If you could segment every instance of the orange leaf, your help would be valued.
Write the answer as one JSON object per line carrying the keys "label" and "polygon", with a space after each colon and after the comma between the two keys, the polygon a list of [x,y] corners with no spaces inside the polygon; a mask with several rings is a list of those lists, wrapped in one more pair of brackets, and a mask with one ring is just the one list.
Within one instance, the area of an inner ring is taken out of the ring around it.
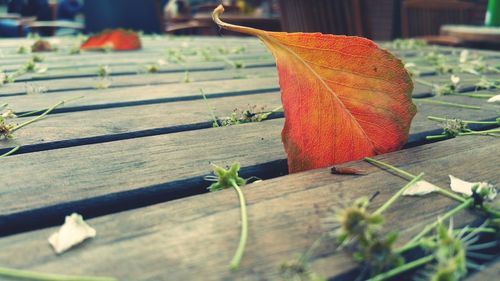
{"label": "orange leaf", "polygon": [[106,30],[96,35],[89,37],[80,47],[80,49],[85,50],[100,50],[109,48],[113,50],[135,50],[141,48],[141,42],[139,37],[136,32],[120,29],[115,30]]}
{"label": "orange leaf", "polygon": [[401,61],[388,52],[379,48],[374,42],[360,37],[331,35],[316,33],[297,33],[271,32],[224,23],[218,17],[224,10],[221,5],[214,10],[213,19],[222,28],[257,36],[269,48],[276,60],[281,90],[281,96],[285,117],[285,125],[282,132],[282,139],[288,158],[288,166],[291,173],[332,165],[400,149],[407,141],[411,121],[416,112],[416,108],[411,99],[413,84]]}

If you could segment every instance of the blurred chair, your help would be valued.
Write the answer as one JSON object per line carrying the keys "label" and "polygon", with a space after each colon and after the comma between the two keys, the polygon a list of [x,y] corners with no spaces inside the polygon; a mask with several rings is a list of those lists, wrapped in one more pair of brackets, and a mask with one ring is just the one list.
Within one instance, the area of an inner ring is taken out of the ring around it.
{"label": "blurred chair", "polygon": [[362,0],[352,0],[348,1],[342,0],[315,0],[313,4],[308,0],[280,0],[281,20],[283,30],[290,32],[318,32],[334,34],[367,36],[369,32],[367,24],[364,20],[366,16],[364,12]]}
{"label": "blurred chair", "polygon": [[471,23],[472,15],[476,6],[474,3],[467,2],[456,0],[407,0],[403,2],[401,9],[401,27],[402,37],[406,38],[411,37],[419,37],[429,42],[444,45],[458,45],[462,42],[456,38],[448,36],[439,36],[441,26],[447,24],[464,24]]}
{"label": "blurred chair", "polygon": [[85,31],[92,33],[99,32],[105,29],[112,28],[119,28],[130,29],[147,33],[164,33],[163,13],[160,0],[85,0],[83,11],[85,18]]}

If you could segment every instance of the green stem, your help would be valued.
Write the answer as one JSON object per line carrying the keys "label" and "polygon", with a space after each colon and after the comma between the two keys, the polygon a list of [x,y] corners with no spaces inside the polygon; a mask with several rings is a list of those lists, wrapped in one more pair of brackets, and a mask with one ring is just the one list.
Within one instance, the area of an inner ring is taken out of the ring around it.
{"label": "green stem", "polygon": [[[412,249],[420,246],[421,245],[421,241],[416,241],[416,242],[409,244],[404,245],[404,246],[397,249],[395,249],[396,254],[401,254]],[[497,233],[497,230],[493,228],[485,227],[481,227],[473,228],[475,227],[470,227],[465,231],[468,232],[487,233]],[[454,231],[455,234],[459,234],[462,230],[458,229]]]}
{"label": "green stem", "polygon": [[436,86],[434,84],[427,81],[416,78],[413,80],[418,83],[426,86],[432,87]]}
{"label": "green stem", "polygon": [[447,106],[454,107],[469,109],[479,110],[482,108],[479,106],[474,106],[461,104],[448,102],[436,100],[428,99],[413,99],[414,101],[419,102],[434,104]]}
{"label": "green stem", "polygon": [[[463,123],[468,124],[498,124],[498,122],[496,121],[473,121],[461,120]],[[438,117],[433,116],[429,116],[426,118],[433,121],[444,122],[445,122],[449,120],[450,119]]]}
{"label": "green stem", "polygon": [[500,133],[500,129],[490,129],[492,130],[475,131],[467,132],[463,133],[459,133],[459,136],[470,135],[485,135],[489,134]]}
{"label": "green stem", "polygon": [[[366,157],[364,160],[372,164],[386,168],[394,172],[400,176],[408,180],[413,180],[416,176],[410,173],[391,165],[377,160],[372,158]],[[437,192],[443,195],[460,202],[464,202],[466,199],[460,196],[440,187],[436,186],[438,188]]]}
{"label": "green stem", "polygon": [[241,232],[239,244],[237,249],[230,263],[230,269],[235,270],[239,267],[241,260],[244,254],[246,242],[248,237],[248,218],[246,206],[245,198],[241,189],[234,180],[231,180],[231,183],[238,195],[240,204],[241,212]]}
{"label": "green stem", "polygon": [[102,277],[80,276],[75,276],[54,274],[37,272],[24,270],[20,270],[3,267],[0,267],[0,276],[8,277],[13,278],[24,280],[43,281],[116,281],[117,279],[110,277]]}
{"label": "green stem", "polygon": [[16,152],[20,147],[21,146],[17,146],[15,147],[9,151],[5,153],[2,155],[0,155],[0,158],[3,158],[8,156]]}
{"label": "green stem", "polygon": [[458,206],[446,213],[441,217],[433,223],[426,226],[420,233],[415,236],[408,242],[403,246],[395,250],[398,254],[399,253],[403,252],[411,248],[415,247],[414,243],[418,243],[420,239],[429,233],[433,229],[443,220],[445,220],[453,216],[464,209],[468,208],[474,202],[472,198],[468,198]]}
{"label": "green stem", "polygon": [[490,98],[494,96],[495,95],[485,94],[457,94],[455,95],[461,96],[465,96],[475,98]]}
{"label": "green stem", "polygon": [[450,136],[448,135],[444,134],[442,135],[434,135],[426,136],[426,140],[432,140],[441,139],[450,138]]}
{"label": "green stem", "polygon": [[43,118],[53,110],[57,107],[65,103],[63,102],[65,101],[61,101],[49,108],[44,112],[40,115],[34,118],[27,121],[16,126],[11,129],[11,132],[13,132],[21,128],[37,121]]}
{"label": "green stem", "polygon": [[434,259],[434,255],[429,255],[418,259],[404,264],[400,266],[386,272],[379,274],[374,277],[367,280],[365,281],[383,281],[407,271],[421,266],[426,264],[430,262]]}
{"label": "green stem", "polygon": [[[17,116],[18,118],[32,115],[37,113],[44,112],[48,110],[48,108],[44,109],[35,110],[18,115]],[[66,104],[72,101],[83,98],[83,96],[79,96],[81,97],[77,97],[63,101],[64,104]]]}
{"label": "green stem", "polygon": [[383,167],[388,169],[407,179],[407,180],[411,180],[417,176],[391,165],[381,161],[379,161],[375,159],[367,157],[365,157],[364,160],[368,162],[377,166]]}
{"label": "green stem", "polygon": [[213,126],[215,127],[219,127],[219,125],[216,116],[215,116],[213,108],[211,108],[208,102],[208,100],[203,90],[201,89],[200,88],[200,93],[201,93],[204,100],[211,115],[213,122]]}
{"label": "green stem", "polygon": [[403,193],[406,190],[412,186],[417,182],[423,177],[424,173],[421,173],[415,177],[402,188],[387,201],[372,214],[376,215],[380,215],[381,214],[393,204]]}

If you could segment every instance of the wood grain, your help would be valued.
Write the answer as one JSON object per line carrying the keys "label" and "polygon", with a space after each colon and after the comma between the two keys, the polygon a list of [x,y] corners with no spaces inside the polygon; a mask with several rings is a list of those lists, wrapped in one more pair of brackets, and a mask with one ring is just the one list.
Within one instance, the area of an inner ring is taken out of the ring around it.
{"label": "wood grain", "polygon": [[[41,80],[33,82],[20,82],[4,85],[0,90],[0,97],[27,95],[27,83],[34,87],[43,87],[47,90],[43,94],[65,91],[87,90],[95,90],[101,81],[96,77],[79,77],[72,78],[49,80]],[[191,82],[238,79],[245,79],[271,77],[275,77],[277,73],[274,65],[261,67],[257,64],[252,64],[250,68],[235,69],[228,66],[225,70],[201,70],[188,73],[188,77]],[[110,83],[109,88],[119,88],[141,86],[170,84],[181,83],[185,80],[186,72],[167,72],[165,73],[139,73],[128,75],[111,76],[109,79]]]}
{"label": "wood grain", "polygon": [[[0,153],[19,145],[23,147],[22,152],[36,151],[101,142],[115,141],[117,140],[206,128],[210,128],[212,123],[209,110],[206,103],[199,94],[198,98],[191,101],[185,101],[158,103],[143,105],[76,111],[50,115],[37,123],[24,128],[16,132],[16,139],[6,140],[0,140]],[[427,120],[427,116],[433,116],[453,118],[460,118],[466,120],[490,120],[496,118],[498,107],[481,99],[456,96],[432,98],[436,100],[482,106],[483,110],[472,110],[425,103],[419,99],[414,100],[420,110],[412,123],[410,143],[414,144],[425,141],[425,134],[440,134],[440,126],[436,123]],[[221,118],[230,116],[234,109],[245,110],[252,106],[263,107],[267,110],[271,110],[281,105],[279,91],[265,93],[217,98],[209,94],[209,107],[215,107],[215,114]],[[25,117],[16,122],[20,123],[34,117]],[[69,103],[67,110],[74,108]],[[488,126],[478,126],[483,129]]]}
{"label": "wood grain", "polygon": [[[364,162],[353,162],[347,166],[365,170],[368,175],[354,176],[331,175],[327,168],[277,178],[246,186],[243,190],[247,198],[250,225],[249,242],[241,267],[235,274],[227,269],[228,262],[237,244],[239,209],[235,193],[231,190],[201,195],[89,220],[90,224],[97,229],[98,237],[60,256],[53,254],[46,241],[53,228],[16,235],[0,240],[0,264],[13,267],[61,273],[80,274],[113,275],[122,280],[191,280],[200,278],[204,280],[276,280],[280,264],[292,258],[294,254],[304,252],[325,230],[320,226],[323,219],[331,214],[332,208],[344,206],[361,196],[370,196],[377,192],[381,193],[373,200],[370,210],[374,210],[405,184],[405,180]],[[470,181],[486,180],[495,183],[500,180],[495,161],[500,155],[500,143],[488,137],[456,139],[418,147],[384,155],[378,158],[414,173],[426,172],[426,179],[445,188],[448,184],[448,173]],[[391,230],[401,231],[398,245],[412,237],[425,225],[458,204],[439,195],[430,195],[421,198],[405,197],[396,202],[385,214],[386,224]],[[313,253],[311,267],[319,274],[341,280],[353,280],[353,275],[349,274],[355,265],[344,255],[335,251],[326,243]],[[476,222],[478,218],[467,212],[454,218],[455,226]]]}

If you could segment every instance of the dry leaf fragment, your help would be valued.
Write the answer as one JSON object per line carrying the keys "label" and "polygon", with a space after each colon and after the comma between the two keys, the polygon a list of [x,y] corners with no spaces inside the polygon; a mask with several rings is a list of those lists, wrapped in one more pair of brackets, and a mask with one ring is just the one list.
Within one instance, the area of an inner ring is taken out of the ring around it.
{"label": "dry leaf fragment", "polygon": [[135,32],[122,29],[115,29],[113,30],[105,30],[98,34],[92,36],[88,38],[85,42],[81,44],[80,49],[85,50],[104,50],[108,49],[118,51],[132,50],[136,50],[141,48],[141,41],[139,35]]}
{"label": "dry leaf fragment", "polygon": [[91,227],[83,220],[82,216],[76,213],[74,213],[69,216],[66,216],[64,225],[60,228],[58,232],[53,233],[48,240],[51,245],[56,253],[60,254],[64,252],[70,248],[82,242],[88,238],[92,238],[96,236],[96,231]]}
{"label": "dry leaf fragment", "polygon": [[472,189],[474,185],[479,184],[477,191],[478,192],[479,192],[483,189],[488,189],[488,194],[487,198],[488,200],[492,200],[496,197],[497,193],[497,192],[494,186],[486,182],[468,182],[460,179],[451,175],[449,175],[450,181],[450,188],[455,192],[470,196],[473,194]]}
{"label": "dry leaf fragment", "polygon": [[439,190],[439,188],[433,184],[428,182],[424,180],[420,180],[404,191],[402,195],[407,196],[420,196],[428,194]]}

